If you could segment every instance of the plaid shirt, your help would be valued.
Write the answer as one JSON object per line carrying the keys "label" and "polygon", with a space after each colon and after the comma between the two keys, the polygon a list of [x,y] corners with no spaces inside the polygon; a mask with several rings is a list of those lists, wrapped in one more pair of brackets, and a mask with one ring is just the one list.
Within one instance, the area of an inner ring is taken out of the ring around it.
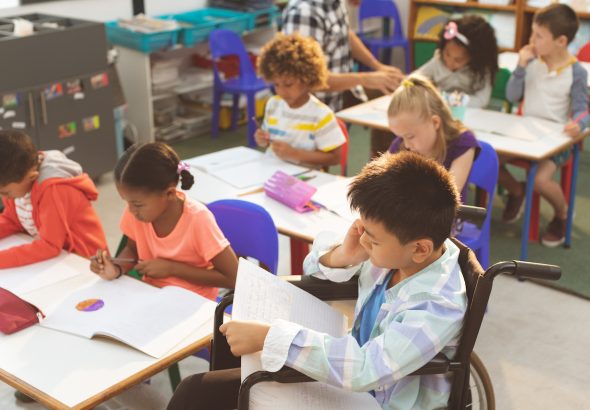
{"label": "plaid shirt", "polygon": [[[347,73],[352,71],[353,62],[349,44],[349,22],[344,0],[290,0],[283,13],[283,33],[288,34],[298,31],[301,35],[312,37],[320,44],[327,59],[328,70],[333,73]],[[319,92],[315,95],[335,112],[341,110],[343,101],[341,92]]]}
{"label": "plaid shirt", "polygon": [[[451,375],[437,375],[407,376],[428,362],[440,351],[450,358],[454,357],[458,345],[467,304],[466,288],[458,262],[459,250],[450,240],[445,240],[445,253],[429,266],[385,291],[385,301],[381,306],[368,341],[361,347],[352,335],[339,338],[304,328],[291,322],[280,320],[274,321],[265,340],[262,355],[262,365],[265,370],[275,371],[286,365],[322,382],[344,389],[361,392],[372,391],[381,408],[391,410],[430,409],[446,408],[450,393]],[[322,233],[315,239],[311,253],[305,258],[304,267],[306,273],[320,272],[324,277],[337,282],[346,280],[360,270],[359,283],[359,296],[356,307],[353,331],[361,326],[362,310],[373,292],[386,279],[389,269],[376,268],[368,261],[359,266],[342,269],[327,268],[319,263],[319,258],[337,243],[336,237],[327,233]]]}

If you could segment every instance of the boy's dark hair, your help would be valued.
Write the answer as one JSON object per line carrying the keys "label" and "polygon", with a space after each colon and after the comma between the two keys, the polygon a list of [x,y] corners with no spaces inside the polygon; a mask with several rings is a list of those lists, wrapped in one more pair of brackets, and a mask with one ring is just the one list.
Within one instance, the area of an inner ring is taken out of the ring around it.
{"label": "boy's dark hair", "polygon": [[367,164],[351,184],[348,195],[352,208],[358,210],[363,217],[383,224],[388,231],[396,236],[402,244],[421,238],[431,238],[436,249],[440,247],[450,234],[460,200],[460,195],[449,172],[435,161],[412,152],[402,152],[395,154],[385,154]]}
{"label": "boy's dark hair", "polygon": [[171,186],[176,186],[181,179],[181,187],[184,191],[190,189],[194,183],[194,178],[188,170],[183,170],[178,174],[180,159],[174,150],[166,144],[158,142],[152,143],[136,144],[127,149],[123,155],[119,160],[114,171],[116,183],[133,188],[143,189],[152,192],[164,191]]}
{"label": "boy's dark hair", "polygon": [[579,20],[577,15],[573,9],[567,5],[563,4],[552,4],[537,11],[534,16],[533,22],[540,26],[546,27],[552,34],[555,39],[562,35],[566,36],[568,44],[574,39],[579,26]]}
{"label": "boy's dark hair", "polygon": [[445,39],[444,35],[446,24],[443,28],[439,36],[439,40],[438,49],[442,52],[447,42],[452,41],[461,46],[466,48],[470,57],[469,67],[475,75],[475,84],[483,86],[487,75],[489,75],[491,85],[493,86],[496,74],[499,70],[498,61],[498,47],[494,29],[486,20],[477,15],[467,14],[458,19],[452,19],[448,22],[456,22],[458,31],[468,39],[469,43],[467,46],[456,38],[449,40]]}
{"label": "boy's dark hair", "polygon": [[276,76],[288,76],[297,79],[312,90],[321,89],[327,85],[328,72],[326,63],[323,52],[319,43],[310,37],[304,37],[297,33],[286,35],[279,33],[276,37],[264,46],[258,59],[258,70],[261,76],[267,81],[272,82]]}
{"label": "boy's dark hair", "polygon": [[38,164],[38,152],[31,139],[26,133],[16,130],[2,130],[0,133],[0,186],[4,186],[12,183],[19,182],[24,178],[29,170]]}

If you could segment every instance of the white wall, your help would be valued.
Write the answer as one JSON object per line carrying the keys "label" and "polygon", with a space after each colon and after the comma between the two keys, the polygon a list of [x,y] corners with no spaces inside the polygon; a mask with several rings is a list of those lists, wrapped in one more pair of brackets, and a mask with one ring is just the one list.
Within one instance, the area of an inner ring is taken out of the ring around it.
{"label": "white wall", "polygon": [[[38,12],[43,13],[97,21],[105,21],[114,20],[120,18],[128,18],[132,16],[132,0],[65,0],[63,1],[54,1],[0,10],[0,16],[9,16],[28,13]],[[145,0],[146,12],[152,15],[181,12],[198,8],[206,5],[206,0]]]}

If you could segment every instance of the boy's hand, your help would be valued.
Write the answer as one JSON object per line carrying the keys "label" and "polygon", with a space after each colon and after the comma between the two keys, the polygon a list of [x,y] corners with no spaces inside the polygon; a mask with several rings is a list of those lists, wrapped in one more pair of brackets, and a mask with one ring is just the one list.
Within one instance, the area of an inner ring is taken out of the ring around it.
{"label": "boy's hand", "polygon": [[139,262],[135,267],[138,272],[149,277],[154,278],[165,278],[172,275],[173,267],[171,261],[163,259],[153,259]]}
{"label": "boy's hand", "polygon": [[229,322],[222,324],[219,329],[221,333],[225,335],[233,355],[237,357],[247,354],[257,352],[263,349],[265,337],[270,329],[270,324],[254,321],[241,321],[233,320]]}
{"label": "boy's hand", "polygon": [[356,219],[347,232],[342,244],[320,258],[320,263],[325,266],[335,268],[340,268],[357,265],[365,261],[369,258],[369,255],[365,249],[361,244],[360,239],[364,232],[364,228],[360,220]]}
{"label": "boy's hand", "polygon": [[102,279],[107,280],[111,280],[115,279],[119,277],[121,272],[121,267],[112,263],[111,259],[106,250],[102,250],[98,249],[95,256],[91,257],[91,263],[90,267],[91,271],[99,275]]}
{"label": "boy's hand", "polygon": [[258,128],[255,133],[254,137],[256,142],[258,146],[262,147],[266,147],[269,145],[270,141],[270,136],[269,132]]}
{"label": "boy's hand", "polygon": [[581,129],[578,123],[573,121],[571,121],[565,125],[563,131],[564,133],[573,138],[577,136],[578,136],[581,131]]}
{"label": "boy's hand", "polygon": [[341,247],[344,254],[348,255],[350,260],[348,265],[356,265],[365,261],[369,258],[369,255],[365,249],[361,244],[360,239],[364,232],[364,227],[359,219],[356,219],[347,232]]}
{"label": "boy's hand", "polygon": [[530,44],[526,45],[520,49],[519,54],[519,60],[518,65],[524,68],[525,67],[530,63],[530,61],[536,58],[536,52],[534,46]]}
{"label": "boy's hand", "polygon": [[298,150],[294,148],[289,144],[285,142],[281,141],[274,141],[270,143],[272,151],[279,157],[285,161],[297,163],[299,162],[297,155]]}

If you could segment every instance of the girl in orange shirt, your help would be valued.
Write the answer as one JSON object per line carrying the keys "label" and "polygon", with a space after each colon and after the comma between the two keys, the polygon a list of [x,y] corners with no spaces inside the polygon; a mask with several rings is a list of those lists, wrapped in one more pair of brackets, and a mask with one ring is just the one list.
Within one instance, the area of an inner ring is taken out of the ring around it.
{"label": "girl in orange shirt", "polygon": [[188,166],[180,161],[178,156],[168,145],[156,142],[133,146],[124,153],[114,170],[118,193],[128,205],[123,214],[120,227],[129,240],[118,258],[138,261],[137,264],[114,264],[106,250],[99,250],[91,263],[91,270],[106,280],[115,279],[133,268],[143,275],[143,280],[158,287],[173,285],[189,289],[214,301],[218,293],[217,287],[234,288],[238,262],[235,254],[206,206],[187,197],[176,188],[179,181],[183,190],[189,190],[195,181]]}

